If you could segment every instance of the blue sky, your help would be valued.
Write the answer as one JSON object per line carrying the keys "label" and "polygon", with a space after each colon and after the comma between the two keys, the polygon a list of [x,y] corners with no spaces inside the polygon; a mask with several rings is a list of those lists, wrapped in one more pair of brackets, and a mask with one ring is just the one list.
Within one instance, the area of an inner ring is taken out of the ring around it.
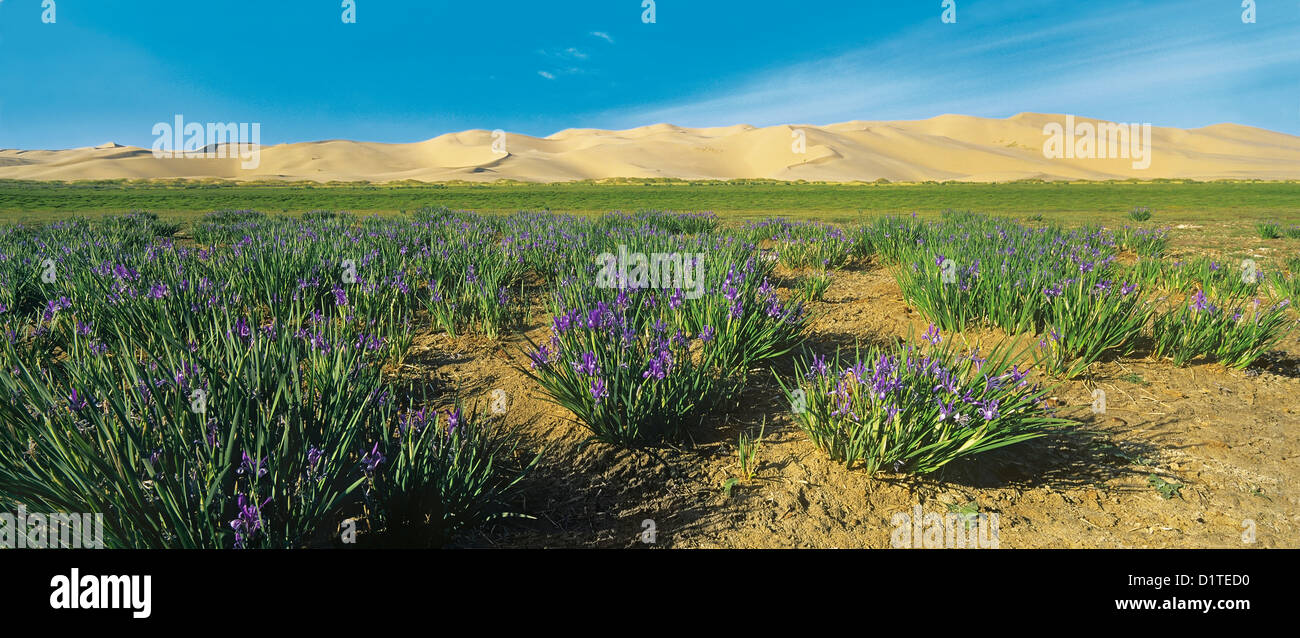
{"label": "blue sky", "polygon": [[922,119],[950,112],[1000,118],[1024,111],[1068,113],[1162,126],[1195,127],[1231,121],[1300,135],[1300,0],[1257,0],[1256,24],[1243,24],[1241,0],[957,0],[957,24],[941,23],[941,0],[847,0],[819,1],[657,0],[655,24],[643,24],[641,0],[357,0],[357,24],[343,24],[341,0],[55,0],[56,23],[42,24],[42,0],[0,0],[0,148],[67,148],[111,141],[150,147],[153,125],[182,113],[188,122],[261,122],[263,144],[339,138],[406,143],[474,127],[544,136],[569,127],[625,128],[663,122],[687,126],[825,124],[850,120]]}

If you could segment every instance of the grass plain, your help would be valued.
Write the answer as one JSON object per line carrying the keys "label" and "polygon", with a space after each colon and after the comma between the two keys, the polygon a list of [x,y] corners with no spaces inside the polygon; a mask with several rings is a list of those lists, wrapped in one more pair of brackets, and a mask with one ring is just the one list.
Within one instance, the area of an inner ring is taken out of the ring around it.
{"label": "grass plain", "polygon": [[491,213],[537,210],[583,214],[649,209],[683,211],[712,211],[729,220],[777,215],[834,222],[850,222],[871,214],[933,214],[949,208],[1015,216],[1036,216],[1068,224],[1084,221],[1114,224],[1125,222],[1132,207],[1145,205],[1158,213],[1160,222],[1170,224],[1220,221],[1300,223],[1300,182],[1059,182],[872,184],[810,183],[751,180],[692,182],[676,180],[628,180],[540,184],[514,182],[476,183],[247,183],[171,180],[117,180],[88,182],[0,181],[0,218],[9,221],[46,222],[74,213],[90,217],[142,209],[174,221],[189,221],[216,209],[252,209],[270,213],[300,213],[317,209],[386,214],[437,206]]}

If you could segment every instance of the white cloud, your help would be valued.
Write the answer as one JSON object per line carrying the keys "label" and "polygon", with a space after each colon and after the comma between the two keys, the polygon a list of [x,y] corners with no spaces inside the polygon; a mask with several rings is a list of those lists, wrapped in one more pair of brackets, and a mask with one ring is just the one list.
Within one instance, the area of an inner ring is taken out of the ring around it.
{"label": "white cloud", "polygon": [[552,50],[544,49],[538,51],[539,54],[546,57],[564,60],[586,60],[590,55],[575,47],[567,47],[569,48]]}
{"label": "white cloud", "polygon": [[549,72],[540,70],[536,73],[542,77],[549,80],[554,80],[556,76]]}
{"label": "white cloud", "polygon": [[590,35],[604,40],[610,44],[614,44],[614,39],[607,33],[599,31],[592,31]]}
{"label": "white cloud", "polygon": [[[1062,112],[1175,126],[1203,125],[1224,120],[1209,101],[1231,94],[1237,84],[1264,75],[1276,76],[1300,65],[1300,50],[1294,47],[1294,23],[1252,33],[1246,40],[1224,29],[1195,28],[1203,14],[1185,16],[1186,23],[1167,5],[1084,20],[1016,23],[1014,10],[1002,19],[1016,26],[1001,37],[957,38],[927,26],[836,56],[766,69],[697,95],[607,114],[610,126],[628,127],[663,121],[686,126],[720,126],[743,123],[761,126],[790,123],[824,124],[860,119],[879,120],[925,118],[949,112],[1001,118],[1023,111]],[[1133,31],[1132,24],[1160,25],[1156,28]],[[1175,121],[1179,118],[1209,118],[1210,122]]]}

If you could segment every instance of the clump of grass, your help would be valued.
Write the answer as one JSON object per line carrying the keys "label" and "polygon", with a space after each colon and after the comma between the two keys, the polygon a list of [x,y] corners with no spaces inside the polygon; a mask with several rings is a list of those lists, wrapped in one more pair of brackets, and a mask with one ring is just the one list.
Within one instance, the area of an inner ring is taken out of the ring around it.
{"label": "clump of grass", "polygon": [[1274,293],[1281,297],[1291,299],[1300,299],[1300,257],[1293,257],[1286,260],[1286,266],[1289,274],[1276,273],[1270,279]]}
{"label": "clump of grass", "polygon": [[1276,239],[1281,237],[1282,235],[1281,227],[1276,223],[1272,222],[1261,222],[1256,225],[1256,228],[1258,235],[1261,239]]}
{"label": "clump of grass", "polygon": [[758,459],[762,444],[762,440],[765,429],[765,419],[760,428],[760,432],[756,438],[751,438],[747,432],[740,433],[737,445],[738,461],[742,476],[745,481],[751,481],[755,476],[758,464]]}
{"label": "clump of grass", "polygon": [[823,270],[806,275],[800,282],[800,292],[806,300],[813,301],[820,301],[824,300],[824,296],[832,282],[831,276]]}
{"label": "clump of grass", "polygon": [[724,493],[729,497],[733,488],[741,482],[751,482],[756,476],[765,428],[765,419],[756,438],[752,436],[747,432],[743,431],[738,435],[737,446],[738,467],[740,471],[740,476],[727,479],[723,484]]}
{"label": "clump of grass", "polygon": [[1141,222],[1148,221],[1152,216],[1152,212],[1150,208],[1143,206],[1139,206],[1131,209],[1128,214],[1128,217],[1134,221]]}

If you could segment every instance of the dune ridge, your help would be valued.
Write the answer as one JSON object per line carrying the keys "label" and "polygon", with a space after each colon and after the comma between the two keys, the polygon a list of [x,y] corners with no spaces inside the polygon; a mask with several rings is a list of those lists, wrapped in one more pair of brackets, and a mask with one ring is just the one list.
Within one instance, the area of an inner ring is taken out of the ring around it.
{"label": "dune ridge", "polygon": [[[112,143],[67,150],[0,150],[0,179],[67,180],[162,178],[340,181],[493,181],[501,179],[541,182],[618,178],[750,179],[829,181],[966,181],[1152,179],[1300,179],[1300,137],[1236,124],[1220,124],[1194,129],[1152,127],[1150,167],[1136,169],[1130,159],[1047,158],[1044,153],[1044,125],[1066,122],[1066,115],[1023,113],[1002,120],[949,114],[915,121],[854,121],[824,126],[783,125],[760,128],[747,125],[696,129],[660,124],[625,130],[567,129],[544,138],[506,134],[504,149],[490,130],[467,130],[413,143],[393,144],[335,140],[263,146],[257,168],[244,168],[241,158],[155,158],[151,150]],[[1105,121],[1077,116],[1074,121],[1097,125]]]}

